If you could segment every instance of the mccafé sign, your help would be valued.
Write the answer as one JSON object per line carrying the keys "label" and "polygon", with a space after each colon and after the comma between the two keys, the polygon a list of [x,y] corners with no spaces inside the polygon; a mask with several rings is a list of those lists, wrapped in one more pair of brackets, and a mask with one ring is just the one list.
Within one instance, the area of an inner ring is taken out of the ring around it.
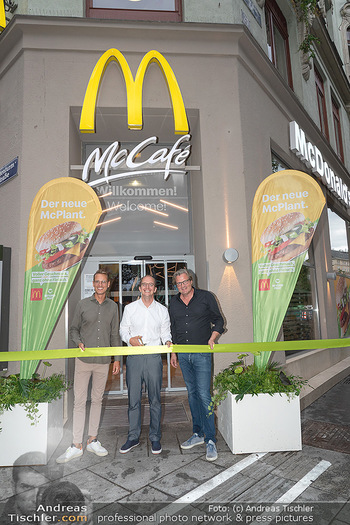
{"label": "mccaf\u00e9 sign", "polygon": [[[141,142],[131,150],[121,149],[119,142],[115,142],[106,148],[103,153],[98,147],[89,155],[83,167],[82,180],[86,182],[89,180],[91,168],[98,174],[104,171],[104,176],[88,184],[93,187],[100,185],[113,180],[118,180],[131,175],[144,175],[156,173],[162,173],[166,181],[170,174],[177,174],[186,175],[186,170],[171,167],[172,162],[176,165],[182,165],[189,156],[191,152],[190,145],[184,146],[182,145],[190,140],[190,135],[184,135],[175,142],[172,148],[161,148],[155,152],[146,160],[142,162],[135,162],[139,154],[149,146],[147,145],[156,144],[158,140],[156,136],[151,137]],[[121,173],[109,175],[109,171],[123,168],[124,167],[128,170]],[[151,168],[156,164],[162,168]]]}
{"label": "mccaf\u00e9 sign", "polygon": [[338,177],[324,160],[321,152],[317,147],[307,140],[304,132],[295,121],[289,123],[290,135],[290,148],[304,163],[317,177],[321,179],[322,183],[328,187],[346,206],[350,207],[350,192],[347,186],[340,177]]}
{"label": "mccaf\u00e9 sign", "polygon": [[[91,169],[98,175],[103,171],[103,177],[88,183],[92,186],[97,186],[104,183],[132,175],[143,175],[153,173],[163,173],[165,181],[171,173],[175,173],[184,175],[187,171],[176,167],[184,164],[191,152],[189,128],[186,112],[179,86],[173,71],[166,59],[157,51],[153,50],[148,52],[141,61],[134,79],[129,66],[124,56],[119,50],[112,48],[105,52],[98,61],[92,73],[87,88],[81,113],[80,128],[81,133],[95,133],[96,106],[98,93],[103,76],[108,65],[112,62],[117,62],[121,69],[125,80],[127,95],[127,108],[128,128],[134,130],[141,130],[143,126],[142,109],[142,94],[145,75],[150,64],[154,63],[158,65],[163,75],[168,88],[173,110],[175,134],[182,135],[171,148],[161,148],[152,154],[145,160],[141,162],[135,162],[141,152],[146,153],[147,146],[156,144],[158,139],[155,135],[141,142],[131,150],[123,149],[117,140],[101,152],[100,148],[96,148],[88,157],[83,168],[82,180],[89,181]],[[110,171],[125,168],[125,172],[109,175]],[[155,164],[158,168],[152,168]],[[175,164],[175,168],[170,166]]]}

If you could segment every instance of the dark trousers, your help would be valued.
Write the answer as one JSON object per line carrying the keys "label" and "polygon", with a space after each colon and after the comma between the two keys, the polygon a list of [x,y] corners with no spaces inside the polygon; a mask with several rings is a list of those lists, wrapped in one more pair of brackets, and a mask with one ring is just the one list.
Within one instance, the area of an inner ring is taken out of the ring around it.
{"label": "dark trousers", "polygon": [[149,437],[150,441],[160,441],[161,437],[161,399],[160,395],[161,391],[163,365],[160,353],[152,355],[131,355],[127,356],[126,365],[126,381],[128,389],[128,395],[129,405],[128,409],[129,427],[128,439],[133,440],[138,440],[141,432],[141,406],[142,388],[144,382],[147,389],[150,408],[150,420]]}

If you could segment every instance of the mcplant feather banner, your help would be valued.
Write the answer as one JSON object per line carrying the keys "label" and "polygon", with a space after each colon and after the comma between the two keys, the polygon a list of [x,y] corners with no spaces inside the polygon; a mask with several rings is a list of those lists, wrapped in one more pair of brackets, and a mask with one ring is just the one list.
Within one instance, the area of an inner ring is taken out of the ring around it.
{"label": "mcplant feather banner", "polygon": [[[88,249],[102,210],[97,194],[84,182],[74,178],[65,177],[51,180],[39,190],[32,204],[28,226],[24,293],[21,349],[25,351],[45,350],[83,258]],[[39,362],[40,361],[25,361],[21,363],[21,379],[30,378],[35,371]]]}
{"label": "mcplant feather banner", "polygon": [[[256,192],[252,210],[252,271],[254,342],[261,342],[275,341],[279,332],[293,293],[299,274],[309,248],[325,203],[325,198],[319,185],[312,177],[302,172],[291,170],[283,170],[269,176],[261,183]],[[260,368],[266,368],[271,352],[265,352],[255,358],[256,365]]]}

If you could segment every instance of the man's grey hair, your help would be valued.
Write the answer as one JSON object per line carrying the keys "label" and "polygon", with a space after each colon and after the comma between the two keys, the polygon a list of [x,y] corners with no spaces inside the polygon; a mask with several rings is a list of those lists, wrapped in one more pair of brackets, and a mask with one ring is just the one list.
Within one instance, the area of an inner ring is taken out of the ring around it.
{"label": "man's grey hair", "polygon": [[175,286],[176,284],[176,277],[177,277],[183,274],[186,275],[187,279],[191,279],[189,280],[193,281],[193,278],[190,272],[185,268],[184,268],[177,270],[173,275],[172,282]]}

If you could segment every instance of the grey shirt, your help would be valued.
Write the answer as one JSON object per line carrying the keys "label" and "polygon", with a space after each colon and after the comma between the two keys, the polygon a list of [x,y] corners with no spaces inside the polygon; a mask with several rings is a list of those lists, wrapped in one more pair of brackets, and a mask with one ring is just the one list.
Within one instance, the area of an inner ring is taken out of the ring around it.
{"label": "grey shirt", "polygon": [[[118,306],[115,302],[107,297],[101,304],[96,300],[94,294],[92,296],[81,300],[76,307],[72,323],[70,329],[70,336],[75,345],[79,347],[79,343],[83,343],[87,348],[102,347],[110,347],[120,346]],[[94,357],[78,357],[81,361],[90,363],[103,364],[109,363],[111,358],[108,356],[98,356]],[[119,355],[114,359],[120,360]]]}

